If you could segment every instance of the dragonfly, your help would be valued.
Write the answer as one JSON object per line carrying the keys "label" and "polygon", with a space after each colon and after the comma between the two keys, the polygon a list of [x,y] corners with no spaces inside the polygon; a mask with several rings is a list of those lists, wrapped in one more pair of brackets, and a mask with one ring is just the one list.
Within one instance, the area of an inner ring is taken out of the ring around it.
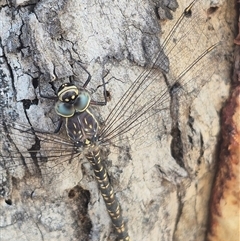
{"label": "dragonfly", "polygon": [[[193,11],[197,9],[200,1],[195,0],[187,7],[174,26],[162,45],[162,51],[152,58],[153,65],[145,70],[130,84],[128,89],[115,105],[106,118],[100,124],[93,110],[95,105],[107,105],[106,90],[106,84],[103,79],[104,97],[104,102],[92,100],[91,95],[86,89],[90,79],[80,88],[71,83],[64,83],[59,89],[57,93],[55,108],[57,115],[61,116],[61,120],[57,130],[63,129],[62,124],[65,128],[66,132],[66,138],[34,128],[30,128],[20,123],[8,123],[2,114],[0,127],[2,131],[1,146],[1,159],[4,166],[10,173],[16,166],[15,162],[20,159],[27,167],[30,160],[34,160],[33,170],[40,173],[44,171],[45,165],[53,164],[52,168],[72,159],[80,156],[83,152],[85,157],[92,165],[97,182],[108,212],[116,232],[118,240],[126,241],[130,240],[127,225],[122,214],[121,208],[109,179],[107,170],[101,153],[103,147],[116,143],[119,138],[134,132],[135,137],[139,129],[144,129],[150,119],[157,116],[159,118],[164,117],[164,112],[169,110],[175,94],[185,92],[190,93],[193,98],[199,93],[200,89],[208,80],[200,77],[202,68],[209,65],[211,53],[218,48],[220,42],[208,43],[208,47],[204,49],[195,57],[190,56],[188,65],[183,67],[175,65],[179,60],[179,56],[175,56],[177,46],[184,43],[188,38],[189,34],[195,30],[196,26],[197,17],[192,18]],[[27,140],[34,140],[34,144],[30,149],[24,150],[24,145],[15,145],[12,136],[20,138],[23,144]],[[173,76],[168,70],[160,71],[158,67],[165,64],[167,55],[169,59],[169,69],[175,70]],[[189,50],[189,46],[183,46],[179,55],[183,55],[187,54]],[[162,77],[167,85],[163,85],[160,80]],[[1,194],[5,194],[4,188]]]}

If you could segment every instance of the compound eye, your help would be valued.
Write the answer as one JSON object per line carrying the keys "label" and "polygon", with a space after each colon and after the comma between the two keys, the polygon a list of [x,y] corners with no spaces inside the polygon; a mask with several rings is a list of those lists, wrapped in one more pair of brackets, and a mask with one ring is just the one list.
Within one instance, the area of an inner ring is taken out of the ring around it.
{"label": "compound eye", "polygon": [[74,103],[74,108],[75,106],[76,111],[81,112],[85,111],[88,108],[90,101],[91,98],[88,92],[86,91],[81,91],[79,95],[77,97]]}
{"label": "compound eye", "polygon": [[57,114],[63,117],[70,117],[74,115],[75,111],[74,106],[72,104],[59,101],[57,101],[55,105],[55,110]]}
{"label": "compound eye", "polygon": [[75,100],[78,95],[79,92],[77,87],[74,85],[70,83],[66,83],[66,84],[61,85],[58,91],[58,99],[61,101],[65,102],[69,102]]}

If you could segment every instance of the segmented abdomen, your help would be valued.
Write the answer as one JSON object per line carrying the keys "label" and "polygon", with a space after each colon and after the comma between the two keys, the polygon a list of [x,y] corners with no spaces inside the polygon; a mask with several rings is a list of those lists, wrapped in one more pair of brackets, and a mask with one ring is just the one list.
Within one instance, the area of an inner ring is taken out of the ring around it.
{"label": "segmented abdomen", "polygon": [[92,145],[89,151],[85,155],[86,157],[92,165],[93,167],[97,182],[98,182],[100,190],[106,205],[109,214],[116,231],[118,234],[119,241],[130,241],[130,239],[128,235],[127,227],[123,220],[121,209],[120,205],[115,195],[112,187],[109,181],[108,175],[106,169],[102,163],[101,157],[100,154],[100,148],[96,146]]}

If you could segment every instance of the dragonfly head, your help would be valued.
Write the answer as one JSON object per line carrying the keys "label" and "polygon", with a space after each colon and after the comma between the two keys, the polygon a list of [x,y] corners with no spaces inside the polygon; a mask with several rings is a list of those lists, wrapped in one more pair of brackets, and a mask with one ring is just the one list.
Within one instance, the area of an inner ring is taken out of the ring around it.
{"label": "dragonfly head", "polygon": [[73,102],[77,97],[79,95],[79,91],[77,87],[74,84],[70,83],[65,83],[63,84],[59,87],[57,95],[59,100],[63,102],[70,103],[68,102]]}
{"label": "dragonfly head", "polygon": [[88,91],[84,89],[78,89],[74,84],[70,83],[66,83],[62,85],[61,85],[58,91],[58,100],[55,105],[55,110],[57,114],[61,116],[66,118],[71,117],[76,113],[74,112],[84,112],[88,107],[90,103],[91,97]]}

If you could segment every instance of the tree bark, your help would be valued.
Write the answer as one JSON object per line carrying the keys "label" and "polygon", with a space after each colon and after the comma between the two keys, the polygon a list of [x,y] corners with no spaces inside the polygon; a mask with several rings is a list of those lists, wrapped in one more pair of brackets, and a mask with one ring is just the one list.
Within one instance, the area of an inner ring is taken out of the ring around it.
{"label": "tree bark", "polygon": [[[162,53],[162,62],[155,65],[155,71],[160,74],[160,69],[168,73],[168,81],[156,80],[151,92],[132,103],[132,109],[137,108],[141,99],[149,98],[161,88],[167,89],[184,69],[205,50],[214,43],[221,42],[217,48],[208,54],[184,76],[186,84],[175,98],[168,97],[168,109],[161,114],[152,116],[137,129],[103,149],[107,157],[105,163],[112,184],[128,224],[129,234],[132,240],[177,240],[205,240],[208,216],[208,205],[218,152],[219,113],[228,95],[230,85],[232,52],[235,18],[234,1],[216,1],[215,5],[210,5],[210,1],[198,0],[185,25],[174,33],[174,37],[163,49],[168,58]],[[34,129],[54,132],[58,118],[54,110],[54,101],[40,97],[39,85],[44,96],[54,96],[54,90],[71,78],[80,88],[88,78],[87,70],[92,77],[87,89],[93,92],[93,100],[103,100],[102,91],[102,78],[108,70],[106,89],[110,95],[107,107],[96,107],[99,119],[103,122],[130,85],[142,71],[151,69],[154,55],[162,51],[161,44],[185,8],[191,3],[187,0],[171,1],[152,1],[142,0],[129,2],[64,0],[58,1],[31,1],[14,1],[1,3],[1,83],[0,88],[1,122],[25,124],[21,127],[28,130],[31,125]],[[28,150],[37,144],[34,134],[28,141],[15,133],[8,135],[1,123],[1,154],[0,158],[1,204],[0,234],[1,240],[92,240],[115,240],[116,237],[90,165],[82,154],[72,158],[65,156],[43,166],[39,162],[41,158],[32,156]],[[64,152],[65,144],[42,143],[41,148],[55,153]],[[6,155],[6,139],[10,140],[8,144],[10,156],[18,152],[22,153],[10,163],[10,157]],[[54,134],[52,139],[57,140],[65,134]],[[154,106],[150,113],[160,110],[162,106]],[[28,160],[24,167],[23,159]]]}

